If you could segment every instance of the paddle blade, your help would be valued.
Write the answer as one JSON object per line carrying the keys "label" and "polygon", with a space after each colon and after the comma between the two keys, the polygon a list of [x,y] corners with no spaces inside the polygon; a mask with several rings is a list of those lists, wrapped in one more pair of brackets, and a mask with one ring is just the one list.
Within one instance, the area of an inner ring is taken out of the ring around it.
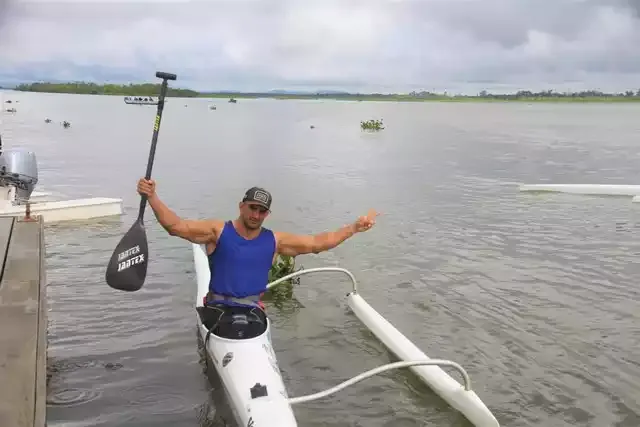
{"label": "paddle blade", "polygon": [[142,221],[136,221],[124,236],[115,249],[108,264],[105,276],[107,284],[111,287],[115,289],[132,292],[140,289],[143,285],[146,277],[148,258],[148,247],[145,229]]}

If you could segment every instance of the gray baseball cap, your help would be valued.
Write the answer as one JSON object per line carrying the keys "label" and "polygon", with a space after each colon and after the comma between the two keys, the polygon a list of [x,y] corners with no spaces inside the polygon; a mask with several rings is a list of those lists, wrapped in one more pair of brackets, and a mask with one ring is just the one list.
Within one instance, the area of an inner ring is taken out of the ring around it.
{"label": "gray baseball cap", "polygon": [[254,203],[262,206],[269,210],[272,200],[272,196],[268,191],[263,188],[257,187],[252,187],[246,191],[244,196],[242,202]]}

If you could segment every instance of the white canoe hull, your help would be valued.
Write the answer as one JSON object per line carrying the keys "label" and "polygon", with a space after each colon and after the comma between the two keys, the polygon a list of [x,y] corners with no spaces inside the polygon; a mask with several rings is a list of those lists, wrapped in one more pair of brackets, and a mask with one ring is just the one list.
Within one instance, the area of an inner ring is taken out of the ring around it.
{"label": "white canoe hull", "polygon": [[[261,335],[252,339],[237,340],[222,338],[210,334],[207,341],[207,329],[202,323],[197,315],[199,333],[205,345],[210,367],[216,370],[234,415],[239,426],[272,427],[296,427],[297,424],[279,368],[270,337],[270,323],[267,319],[267,330]],[[196,307],[202,307],[204,297],[207,293],[210,274],[205,245],[194,244],[193,249],[197,283]],[[267,396],[252,398],[251,389],[257,384],[266,386]]]}
{"label": "white canoe hull", "polygon": [[520,192],[557,192],[573,194],[590,195],[604,195],[627,196],[636,196],[640,195],[640,185],[613,185],[581,184],[524,184],[520,186]]}
{"label": "white canoe hull", "polygon": [[[499,427],[498,421],[473,390],[467,390],[438,366],[414,366],[409,368],[426,384],[448,403],[460,412],[477,427]],[[430,360],[425,354],[383,317],[378,313],[360,296],[355,292],[348,294],[348,305],[361,322],[393,353],[400,359],[405,361],[416,360]]]}

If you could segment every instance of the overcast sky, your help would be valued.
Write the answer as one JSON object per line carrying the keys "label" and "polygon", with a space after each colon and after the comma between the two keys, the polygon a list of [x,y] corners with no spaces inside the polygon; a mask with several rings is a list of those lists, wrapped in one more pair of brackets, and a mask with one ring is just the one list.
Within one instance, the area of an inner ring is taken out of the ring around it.
{"label": "overcast sky", "polygon": [[640,0],[255,0],[149,1],[97,0],[49,1],[0,0],[0,82],[40,79],[110,81],[153,81],[156,69],[178,73],[178,86],[209,90],[332,89],[375,91],[448,90],[452,92],[472,92],[486,88],[492,90],[542,89],[553,88],[558,90],[594,88],[613,90],[640,89]]}

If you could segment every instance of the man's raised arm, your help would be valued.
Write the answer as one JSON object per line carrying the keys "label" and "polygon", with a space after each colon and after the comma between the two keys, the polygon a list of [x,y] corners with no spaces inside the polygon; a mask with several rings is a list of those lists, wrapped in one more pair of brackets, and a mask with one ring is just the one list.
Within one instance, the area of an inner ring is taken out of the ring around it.
{"label": "man's raised arm", "polygon": [[369,230],[375,223],[375,218],[377,214],[374,210],[370,210],[367,216],[360,216],[354,223],[346,225],[335,231],[328,232],[312,235],[299,235],[288,233],[276,232],[277,246],[278,253],[283,255],[294,256],[313,253],[315,254],[332,249],[357,233]]}
{"label": "man's raised arm", "polygon": [[155,191],[155,182],[152,180],[145,180],[143,177],[138,184],[138,190],[139,194],[147,196],[147,200],[155,215],[157,220],[170,235],[180,237],[194,243],[203,243],[216,242],[219,232],[224,225],[223,221],[217,220],[187,220],[179,217],[160,200]]}

